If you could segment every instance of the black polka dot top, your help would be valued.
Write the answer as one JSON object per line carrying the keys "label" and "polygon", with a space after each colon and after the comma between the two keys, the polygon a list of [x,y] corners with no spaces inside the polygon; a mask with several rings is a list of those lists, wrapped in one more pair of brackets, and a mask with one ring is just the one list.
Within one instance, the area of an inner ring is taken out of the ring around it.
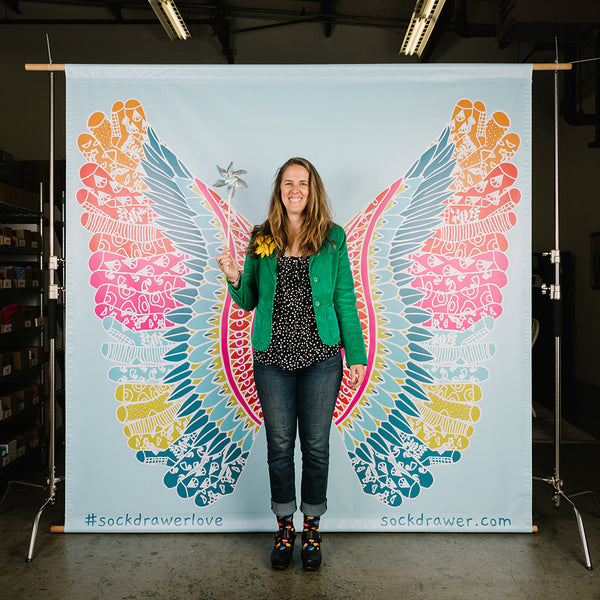
{"label": "black polka dot top", "polygon": [[323,344],[318,333],[314,311],[309,275],[309,258],[285,257],[277,258],[277,281],[273,309],[273,325],[271,343],[265,351],[254,350],[254,359],[259,363],[266,365],[275,365],[290,371],[301,369],[335,356],[341,350],[341,342],[332,346]]}

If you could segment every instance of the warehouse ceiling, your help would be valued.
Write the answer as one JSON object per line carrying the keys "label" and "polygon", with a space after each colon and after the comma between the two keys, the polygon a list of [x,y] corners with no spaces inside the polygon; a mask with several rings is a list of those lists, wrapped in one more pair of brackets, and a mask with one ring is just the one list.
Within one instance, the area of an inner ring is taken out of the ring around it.
{"label": "warehouse ceiling", "polygon": [[[418,0],[215,0],[211,2],[196,0],[174,0],[192,35],[201,27],[211,27],[213,36],[218,37],[224,56],[233,63],[233,42],[237,36],[268,29],[300,26],[307,23],[318,24],[326,38],[335,37],[336,27],[377,28],[398,34],[400,46]],[[420,61],[427,62],[441,36],[448,32],[464,38],[479,37],[496,38],[502,47],[513,43],[530,44],[532,53],[542,48],[551,48],[556,35],[564,42],[575,43],[592,37],[600,21],[600,0],[580,0],[576,3],[570,3],[566,11],[564,0],[446,0],[443,11]],[[53,25],[101,25],[109,27],[133,25],[160,25],[147,0],[0,0],[3,10],[0,14],[0,26]]]}

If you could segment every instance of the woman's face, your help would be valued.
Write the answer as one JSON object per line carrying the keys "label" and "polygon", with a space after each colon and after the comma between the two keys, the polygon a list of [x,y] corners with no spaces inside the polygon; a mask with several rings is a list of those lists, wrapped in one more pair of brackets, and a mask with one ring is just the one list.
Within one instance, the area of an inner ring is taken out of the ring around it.
{"label": "woman's face", "polygon": [[288,217],[295,215],[302,215],[307,205],[309,194],[309,173],[307,169],[301,165],[297,164],[293,164],[286,168],[283,173],[280,190],[282,202],[286,210]]}

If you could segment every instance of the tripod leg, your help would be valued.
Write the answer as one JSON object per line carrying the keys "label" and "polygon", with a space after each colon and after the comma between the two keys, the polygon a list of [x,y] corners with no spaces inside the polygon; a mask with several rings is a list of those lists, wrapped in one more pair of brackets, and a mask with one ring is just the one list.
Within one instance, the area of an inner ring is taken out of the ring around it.
{"label": "tripod leg", "polygon": [[0,509],[1,509],[13,485],[19,485],[28,487],[37,488],[44,490],[46,486],[32,483],[24,481],[19,481],[15,480],[9,482],[7,488],[0,501]]}
{"label": "tripod leg", "polygon": [[574,511],[577,521],[579,531],[584,553],[585,559],[585,565],[588,570],[592,570],[593,569],[590,556],[583,523],[583,521],[579,512],[575,505],[568,496],[566,496],[561,490],[559,493],[572,508]]}
{"label": "tripod leg", "polygon": [[[577,496],[586,495],[588,494],[591,495],[597,509],[600,514],[600,503],[597,496],[594,491],[590,490],[585,491],[579,492],[575,494],[571,494],[570,497],[573,498]],[[1,502],[0,505],[1,507]]]}
{"label": "tripod leg", "polygon": [[48,505],[53,503],[53,498],[50,496],[42,506],[38,512],[34,521],[28,554],[26,558],[26,562],[32,562],[33,551],[37,535],[38,528],[40,519],[43,512]]}

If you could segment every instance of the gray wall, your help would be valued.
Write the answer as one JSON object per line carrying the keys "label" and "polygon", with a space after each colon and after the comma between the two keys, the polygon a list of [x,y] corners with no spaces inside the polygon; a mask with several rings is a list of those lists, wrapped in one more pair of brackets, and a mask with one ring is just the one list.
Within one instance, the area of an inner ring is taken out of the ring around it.
{"label": "gray wall", "polygon": [[[44,73],[29,73],[24,70],[24,63],[48,63],[45,33],[50,35],[53,63],[225,63],[219,44],[207,26],[192,27],[193,40],[183,43],[171,43],[159,26],[0,26],[0,149],[12,154],[15,160],[43,160],[48,158],[48,76]],[[600,370],[597,358],[600,354],[600,290],[590,289],[589,233],[600,230],[600,202],[598,198],[600,171],[600,149],[591,150],[586,146],[594,137],[593,127],[573,127],[560,122],[560,139],[561,250],[571,252],[575,270],[573,348],[572,357],[575,377],[583,382],[600,387]],[[381,29],[337,25],[331,38],[325,38],[319,24],[305,24],[241,34],[233,38],[236,63],[396,63],[417,61],[397,55],[403,36]],[[533,252],[546,251],[554,247],[553,88],[553,72],[535,72],[533,82]],[[472,38],[467,40],[448,32],[442,38],[431,61],[440,63],[487,62],[518,63],[520,50],[516,44],[500,50],[495,39]],[[64,158],[64,75],[55,75],[57,116],[57,158]],[[533,60],[550,63],[553,57],[536,55]],[[237,22],[235,26],[256,25],[256,22]]]}

